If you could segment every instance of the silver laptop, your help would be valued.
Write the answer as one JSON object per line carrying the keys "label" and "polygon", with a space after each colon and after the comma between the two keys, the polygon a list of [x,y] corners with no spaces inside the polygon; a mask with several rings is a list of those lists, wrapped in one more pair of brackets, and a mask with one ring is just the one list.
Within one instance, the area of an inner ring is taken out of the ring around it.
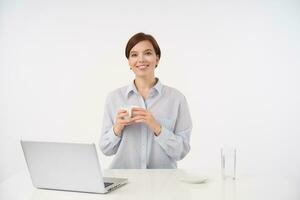
{"label": "silver laptop", "polygon": [[127,179],[122,178],[102,177],[101,167],[99,163],[95,144],[65,143],[48,142],[26,141],[21,140],[21,143],[24,154],[33,185],[37,188],[44,189],[48,189],[83,192],[94,193],[107,193],[127,183]]}

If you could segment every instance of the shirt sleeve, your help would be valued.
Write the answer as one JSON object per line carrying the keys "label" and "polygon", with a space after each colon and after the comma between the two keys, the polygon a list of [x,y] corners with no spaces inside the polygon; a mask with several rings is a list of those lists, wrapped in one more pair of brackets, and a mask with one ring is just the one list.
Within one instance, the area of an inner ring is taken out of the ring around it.
{"label": "shirt sleeve", "polygon": [[104,113],[102,127],[102,134],[100,139],[100,143],[99,143],[101,151],[106,155],[109,156],[116,154],[117,151],[121,140],[121,137],[116,136],[113,130],[114,120],[114,116],[112,106],[110,105],[111,99],[111,95],[108,95],[108,98],[107,96],[105,104]]}
{"label": "shirt sleeve", "polygon": [[183,159],[187,154],[190,150],[190,137],[192,129],[192,122],[187,102],[185,98],[183,98],[179,105],[177,118],[175,124],[174,130],[173,131],[168,127],[163,124],[161,124],[161,132],[159,136],[155,137],[155,139],[160,145],[163,148],[167,155],[177,161]]}

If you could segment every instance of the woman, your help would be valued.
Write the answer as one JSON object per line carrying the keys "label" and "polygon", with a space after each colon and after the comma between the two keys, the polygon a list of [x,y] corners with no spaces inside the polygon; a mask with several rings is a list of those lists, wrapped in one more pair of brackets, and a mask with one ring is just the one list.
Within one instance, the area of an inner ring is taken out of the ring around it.
{"label": "woman", "polygon": [[[177,168],[177,161],[182,159],[186,156],[190,149],[190,136],[192,128],[192,123],[187,103],[185,97],[177,90],[162,84],[155,76],[155,70],[159,63],[161,55],[159,46],[154,38],[150,35],[142,33],[137,33],[129,39],[125,50],[125,54],[131,69],[135,75],[134,81],[129,85],[118,89],[110,93],[106,100],[100,148],[103,153],[108,156],[115,155],[110,168],[120,168],[124,169],[131,168],[149,169],[156,168]],[[130,105],[135,106],[132,110],[132,116],[128,116],[126,109],[121,109],[125,105]]]}

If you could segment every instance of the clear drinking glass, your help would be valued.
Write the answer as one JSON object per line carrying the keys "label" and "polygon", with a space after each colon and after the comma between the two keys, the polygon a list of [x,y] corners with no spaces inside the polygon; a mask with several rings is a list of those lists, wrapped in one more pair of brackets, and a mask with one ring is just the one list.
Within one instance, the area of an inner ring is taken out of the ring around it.
{"label": "clear drinking glass", "polygon": [[222,147],[221,150],[221,171],[222,177],[225,181],[225,179],[230,179],[235,180],[236,178],[236,148],[230,147]]}

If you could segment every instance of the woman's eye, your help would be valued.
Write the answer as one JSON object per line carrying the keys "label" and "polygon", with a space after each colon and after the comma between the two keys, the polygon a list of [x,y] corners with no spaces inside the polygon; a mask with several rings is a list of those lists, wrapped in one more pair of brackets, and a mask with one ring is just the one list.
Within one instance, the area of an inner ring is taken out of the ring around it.
{"label": "woman's eye", "polygon": [[136,55],[138,54],[132,54],[129,56],[134,57],[138,56]]}
{"label": "woman's eye", "polygon": [[152,52],[146,52],[146,55],[152,55]]}

